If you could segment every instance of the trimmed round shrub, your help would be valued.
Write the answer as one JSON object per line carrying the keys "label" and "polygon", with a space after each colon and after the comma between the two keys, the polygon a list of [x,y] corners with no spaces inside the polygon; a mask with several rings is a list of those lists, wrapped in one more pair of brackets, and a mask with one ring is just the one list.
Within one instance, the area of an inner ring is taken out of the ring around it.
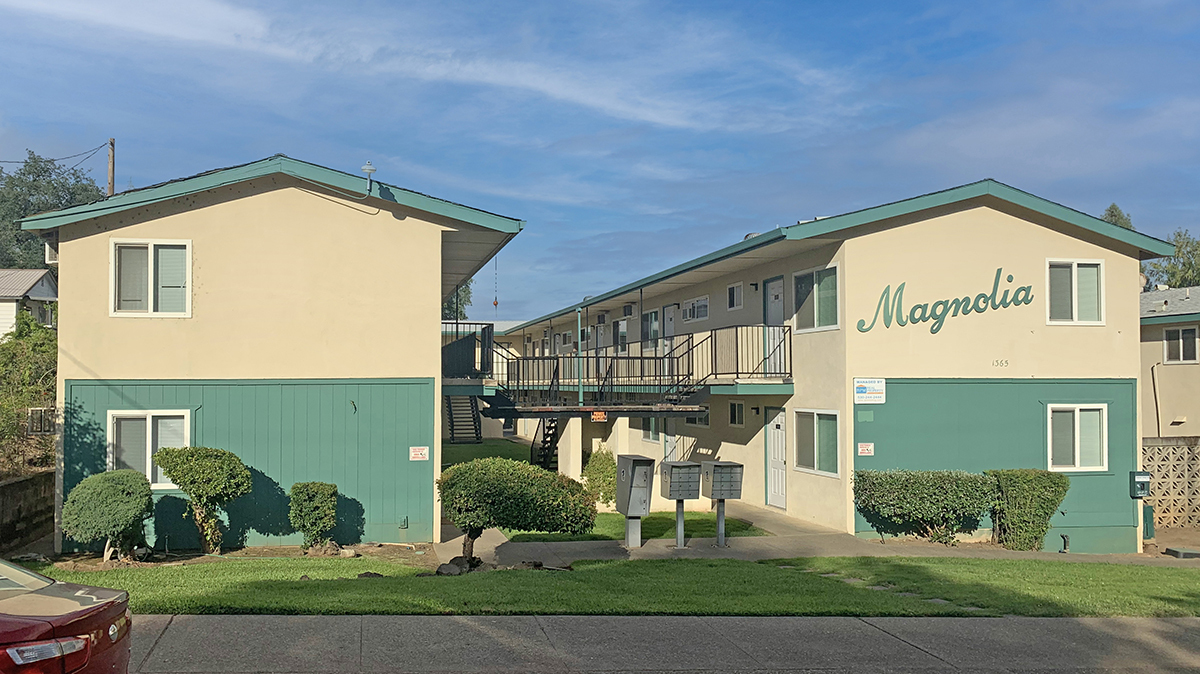
{"label": "trimmed round shrub", "polygon": [[1011,469],[986,471],[997,483],[997,497],[992,513],[995,538],[1005,549],[1041,551],[1050,521],[1067,494],[1070,484],[1068,476],[1061,473],[1035,469]]}
{"label": "trimmed round shrub", "polygon": [[982,518],[992,509],[995,498],[995,482],[990,476],[960,471],[859,470],[854,472],[854,498],[857,509],[882,537],[886,534],[919,536],[948,545],[956,545],[956,534],[973,532],[978,529]]}
{"label": "trimmed round shrub", "polygon": [[321,482],[302,482],[293,484],[289,493],[289,520],[292,527],[304,535],[304,548],[325,545],[329,540],[329,534],[337,525],[337,485]]}
{"label": "trimmed round shrub", "polygon": [[123,558],[144,541],[143,523],[153,515],[153,502],[150,484],[145,475],[138,471],[125,469],[106,472],[88,476],[72,489],[63,505],[62,516],[62,529],[64,534],[81,543],[88,544],[104,540],[106,562],[114,548]]}
{"label": "trimmed round shrub", "polygon": [[449,467],[437,481],[445,516],[464,533],[463,554],[469,561],[473,556],[473,543],[485,529],[496,527],[524,530],[580,534],[590,531],[594,524],[596,513],[595,496],[580,483],[566,476],[527,463],[501,458],[483,458]]}
{"label": "trimmed round shrub", "polygon": [[607,450],[597,450],[592,453],[582,472],[587,489],[593,494],[598,502],[608,505],[613,505],[615,501],[616,489],[616,463],[613,454]]}
{"label": "trimmed round shrub", "polygon": [[161,467],[168,478],[183,491],[188,498],[199,534],[202,550],[207,553],[219,553],[223,537],[217,512],[229,502],[251,491],[251,474],[240,458],[226,450],[202,447],[162,448],[154,453],[154,463]]}

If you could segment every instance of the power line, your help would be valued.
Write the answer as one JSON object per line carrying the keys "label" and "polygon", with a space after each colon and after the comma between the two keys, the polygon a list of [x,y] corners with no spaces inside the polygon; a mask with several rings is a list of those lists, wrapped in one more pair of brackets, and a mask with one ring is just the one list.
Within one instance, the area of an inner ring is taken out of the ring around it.
{"label": "power line", "polygon": [[[73,170],[81,164],[89,159],[101,149],[107,146],[109,144],[105,144],[92,150],[88,155],[72,166],[67,170]],[[58,159],[53,161],[59,161]]]}
{"label": "power line", "polygon": [[[48,161],[58,162],[82,156],[86,154],[90,156],[95,154],[95,152],[107,146],[109,144],[106,142],[94,148],[72,155],[60,158],[52,159]],[[5,164],[24,164],[28,159],[23,160],[0,160],[0,163]],[[75,165],[76,166],[86,160],[86,158]]]}

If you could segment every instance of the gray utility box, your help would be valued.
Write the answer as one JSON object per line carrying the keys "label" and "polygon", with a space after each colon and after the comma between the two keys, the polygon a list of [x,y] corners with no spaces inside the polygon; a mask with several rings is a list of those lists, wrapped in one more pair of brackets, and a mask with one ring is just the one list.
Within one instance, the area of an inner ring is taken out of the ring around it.
{"label": "gray utility box", "polygon": [[652,489],[652,477],[654,469],[654,459],[638,455],[617,455],[617,466],[616,508],[618,512],[628,517],[642,517],[649,514]]}
{"label": "gray utility box", "polygon": [[1151,473],[1144,471],[1130,471],[1130,494],[1131,498],[1136,499],[1144,498],[1150,495]]}
{"label": "gray utility box", "polygon": [[702,469],[701,492],[703,496],[716,500],[731,499],[740,499],[742,487],[743,465],[739,463],[727,461],[703,461]]}
{"label": "gray utility box", "polygon": [[684,461],[663,461],[661,465],[661,494],[664,498],[672,500],[697,499],[700,495],[701,466],[698,462]]}

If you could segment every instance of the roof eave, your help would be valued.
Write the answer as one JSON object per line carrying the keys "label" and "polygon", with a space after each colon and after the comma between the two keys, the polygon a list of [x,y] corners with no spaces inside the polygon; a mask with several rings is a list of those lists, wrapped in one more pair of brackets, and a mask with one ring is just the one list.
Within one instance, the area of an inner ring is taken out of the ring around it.
{"label": "roof eave", "polygon": [[1148,316],[1144,316],[1140,318],[1141,325],[1156,325],[1193,322],[1200,322],[1200,312],[1193,312],[1191,313],[1185,313],[1169,315]]}

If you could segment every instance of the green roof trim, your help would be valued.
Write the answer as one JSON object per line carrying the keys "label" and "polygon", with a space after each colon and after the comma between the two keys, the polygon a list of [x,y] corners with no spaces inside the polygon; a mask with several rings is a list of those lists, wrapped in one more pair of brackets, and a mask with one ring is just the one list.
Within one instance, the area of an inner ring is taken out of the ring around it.
{"label": "green roof trim", "polygon": [[1158,325],[1180,323],[1193,323],[1200,322],[1200,312],[1192,313],[1143,317],[1139,320],[1141,325]]}
{"label": "green roof trim", "polygon": [[[237,166],[209,171],[192,176],[120,193],[96,202],[27,217],[19,221],[23,230],[45,230],[205,191],[274,174],[282,174],[351,193],[353,197],[366,196],[367,179],[279,154],[269,158]],[[476,225],[499,232],[515,234],[521,231],[525,221],[492,213],[372,180],[371,197]]]}
{"label": "green roof trim", "polygon": [[980,181],[924,195],[827,218],[783,227],[721,249],[565,308],[545,315],[504,331],[502,335],[512,334],[552,318],[558,317],[730,257],[783,240],[800,240],[832,235],[852,228],[985,196],[990,196],[1082,228],[1110,239],[1132,246],[1143,253],[1140,260],[1174,255],[1174,245],[1134,230],[1129,230],[1092,216],[990,179]]}

